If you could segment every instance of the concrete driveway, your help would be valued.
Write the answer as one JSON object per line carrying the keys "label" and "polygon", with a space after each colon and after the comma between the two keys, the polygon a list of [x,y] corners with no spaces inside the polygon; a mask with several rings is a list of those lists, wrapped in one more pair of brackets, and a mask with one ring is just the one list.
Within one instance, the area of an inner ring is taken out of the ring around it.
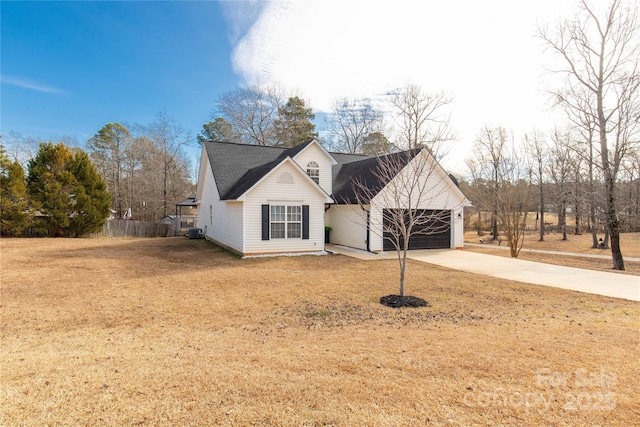
{"label": "concrete driveway", "polygon": [[498,256],[489,255],[460,250],[419,250],[409,252],[409,258],[458,270],[533,284],[548,286],[636,301],[640,301],[640,277],[631,275],[589,270],[534,262]]}
{"label": "concrete driveway", "polygon": [[[407,253],[410,259],[438,265],[457,270],[527,283],[554,287],[600,295],[636,301],[640,301],[640,277],[631,275],[590,270],[539,263],[505,257],[482,254],[461,250],[414,250]],[[396,253],[371,254],[361,251],[357,251],[333,245],[327,245],[327,250],[364,260],[387,259],[395,259]]]}

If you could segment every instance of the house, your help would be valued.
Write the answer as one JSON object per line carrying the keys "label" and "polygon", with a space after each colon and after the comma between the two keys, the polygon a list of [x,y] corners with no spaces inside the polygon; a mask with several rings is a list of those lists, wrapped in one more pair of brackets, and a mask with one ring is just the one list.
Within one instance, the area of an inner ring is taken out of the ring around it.
{"label": "house", "polygon": [[[371,180],[371,172],[379,162],[375,157],[327,152],[321,144],[314,140],[291,148],[285,148],[220,142],[205,142],[202,148],[196,197],[198,224],[206,238],[242,255],[323,251],[325,226],[332,227],[330,242],[376,252],[389,250],[382,232],[383,210],[401,207],[387,202],[388,188],[379,188],[375,198],[363,209],[353,197],[352,179]],[[409,242],[412,249],[436,247],[456,248],[463,246],[463,207],[469,203],[457,186],[426,150],[414,150],[405,156],[408,172],[413,162],[424,161],[433,166],[433,173],[423,178],[438,189],[438,197],[431,197],[428,204],[417,206],[413,208],[445,212],[449,225],[442,235],[431,238],[412,238]]]}

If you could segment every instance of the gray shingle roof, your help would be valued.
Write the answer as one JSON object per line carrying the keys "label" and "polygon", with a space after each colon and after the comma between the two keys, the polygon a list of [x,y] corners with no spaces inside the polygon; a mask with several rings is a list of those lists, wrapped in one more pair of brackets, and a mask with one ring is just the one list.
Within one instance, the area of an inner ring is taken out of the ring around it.
{"label": "gray shingle roof", "polygon": [[[353,186],[353,181],[361,183],[371,190],[373,195],[378,193],[384,185],[378,178],[375,173],[380,163],[379,157],[368,157],[363,159],[341,164],[334,166],[333,197],[336,203],[341,204],[356,204],[358,201]],[[381,158],[394,158],[394,162],[399,161],[404,166],[420,152],[419,149],[395,153],[384,156]],[[354,157],[345,158],[346,161]]]}
{"label": "gray shingle roof", "polygon": [[233,200],[239,197],[282,161],[287,157],[293,157],[313,141],[290,148],[207,141],[204,146],[213,172],[218,191],[222,200]]}
{"label": "gray shingle roof", "polygon": [[[210,163],[221,200],[234,200],[241,196],[287,157],[292,157],[304,149],[311,142],[288,148],[208,141],[204,143],[206,152]],[[356,180],[365,184],[377,193],[382,187],[374,172],[378,166],[379,158],[357,154],[329,153],[338,163],[333,166],[332,174],[333,182],[333,197],[336,203],[357,203],[351,180]],[[420,150],[411,150],[406,152],[394,153],[387,156],[397,156],[406,165]]]}

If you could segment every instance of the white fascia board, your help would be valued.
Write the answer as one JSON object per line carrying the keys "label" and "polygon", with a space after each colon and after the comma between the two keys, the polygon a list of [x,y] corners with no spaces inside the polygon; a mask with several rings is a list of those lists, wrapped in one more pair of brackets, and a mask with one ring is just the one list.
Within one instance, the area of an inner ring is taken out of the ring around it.
{"label": "white fascia board", "polygon": [[332,155],[315,139],[314,140],[293,157],[295,158],[296,157],[307,150],[308,148],[314,144],[318,146],[321,150],[331,161],[332,165],[334,165],[338,163]]}
{"label": "white fascia board", "polygon": [[312,186],[317,191],[322,194],[323,197],[325,197],[325,203],[333,203],[333,199],[318,185],[305,173],[302,169],[291,157],[287,156],[286,158],[282,160],[279,164],[274,167],[251,187],[235,200],[242,201],[246,201],[246,197],[248,193],[249,193],[266,179],[273,174],[286,163],[291,163],[298,172],[302,179],[306,179]]}

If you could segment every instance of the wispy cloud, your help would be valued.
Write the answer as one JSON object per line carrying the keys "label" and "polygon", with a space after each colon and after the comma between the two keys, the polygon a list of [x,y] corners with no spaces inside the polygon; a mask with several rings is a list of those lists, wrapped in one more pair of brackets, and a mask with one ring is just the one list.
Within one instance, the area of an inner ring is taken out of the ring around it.
{"label": "wispy cloud", "polygon": [[35,81],[27,78],[21,77],[2,75],[0,79],[2,83],[23,88],[37,91],[46,93],[57,94],[63,94],[67,91]]}

